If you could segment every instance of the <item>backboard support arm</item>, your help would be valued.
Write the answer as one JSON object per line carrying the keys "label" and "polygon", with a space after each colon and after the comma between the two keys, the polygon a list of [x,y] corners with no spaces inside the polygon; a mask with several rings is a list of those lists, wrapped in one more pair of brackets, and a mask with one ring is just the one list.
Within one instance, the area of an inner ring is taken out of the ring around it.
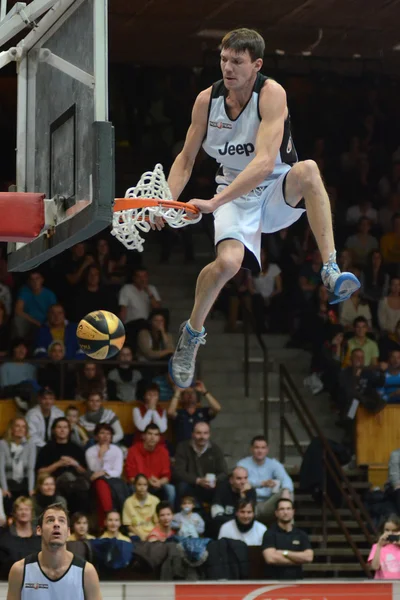
{"label": "backboard support arm", "polygon": [[6,10],[6,0],[1,0],[0,40],[0,48],[16,35],[23,31],[27,27],[33,29],[37,27],[36,20],[54,6],[61,4],[62,0],[33,0],[28,6],[24,3],[18,2],[8,14],[2,12]]}

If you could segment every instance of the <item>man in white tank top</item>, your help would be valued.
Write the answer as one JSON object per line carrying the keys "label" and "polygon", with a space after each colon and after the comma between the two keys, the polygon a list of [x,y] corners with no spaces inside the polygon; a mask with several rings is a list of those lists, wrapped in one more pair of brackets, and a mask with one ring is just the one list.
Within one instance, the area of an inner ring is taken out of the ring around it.
{"label": "man in white tank top", "polygon": [[189,180],[195,159],[201,147],[221,164],[217,176],[217,194],[209,200],[194,199],[190,201],[204,213],[214,213],[217,259],[202,270],[197,281],[194,307],[189,320],[182,324],[176,350],[170,362],[170,373],[175,383],[182,388],[189,387],[193,381],[196,354],[200,345],[205,343],[204,322],[221,289],[241,268],[246,250],[260,265],[261,234],[274,232],[287,227],[298,219],[304,210],[297,207],[303,198],[309,221],[324,263],[321,274],[323,282],[331,294],[331,303],[341,302],[349,297],[361,285],[353,273],[341,273],[337,265],[329,199],[316,163],[311,160],[298,162],[290,130],[290,118],[286,102],[286,91],[276,82],[260,74],[265,46],[263,38],[254,30],[239,29],[226,34],[221,43],[221,67],[223,79],[199,94],[193,107],[192,118],[183,149],[172,165],[168,180],[173,199],[178,199]]}
{"label": "man in white tank top", "polygon": [[41,551],[15,563],[9,573],[9,582],[7,600],[102,600],[98,576],[94,566],[71,553],[66,548],[66,542],[70,533],[68,513],[60,502],[47,507],[39,519],[38,533],[42,538],[42,547]]}

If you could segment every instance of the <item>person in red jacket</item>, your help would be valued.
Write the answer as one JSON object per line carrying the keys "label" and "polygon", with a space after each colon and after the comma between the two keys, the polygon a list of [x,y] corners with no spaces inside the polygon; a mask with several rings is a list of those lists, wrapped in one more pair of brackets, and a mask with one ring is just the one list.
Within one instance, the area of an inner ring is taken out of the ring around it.
{"label": "person in red jacket", "polygon": [[175,487],[170,483],[171,477],[171,467],[169,454],[167,449],[164,444],[159,442],[161,434],[159,427],[151,422],[145,429],[142,437],[142,441],[135,443],[131,446],[128,452],[125,465],[125,474],[132,485],[137,474],[143,474],[148,478],[149,484],[149,492],[163,500],[167,500],[173,507],[175,500]]}

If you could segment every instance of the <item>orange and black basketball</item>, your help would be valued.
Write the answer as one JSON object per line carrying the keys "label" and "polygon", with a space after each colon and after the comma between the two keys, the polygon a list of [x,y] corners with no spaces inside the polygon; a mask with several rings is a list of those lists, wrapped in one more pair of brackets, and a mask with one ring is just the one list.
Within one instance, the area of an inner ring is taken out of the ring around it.
{"label": "orange and black basketball", "polygon": [[125,330],[123,324],[117,316],[110,312],[103,310],[98,310],[90,313],[83,318],[78,325],[77,330],[77,336],[79,345],[82,351],[87,355],[92,358],[100,360],[109,359],[119,352],[123,345],[125,340]]}

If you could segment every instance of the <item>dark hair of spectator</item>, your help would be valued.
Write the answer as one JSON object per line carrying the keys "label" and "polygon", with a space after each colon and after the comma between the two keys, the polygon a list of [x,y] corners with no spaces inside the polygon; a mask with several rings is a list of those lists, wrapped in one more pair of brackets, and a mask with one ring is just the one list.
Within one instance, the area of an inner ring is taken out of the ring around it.
{"label": "dark hair of spectator", "polygon": [[160,309],[154,309],[150,314],[148,318],[148,321],[151,328],[151,322],[153,317],[156,316],[162,316],[164,320],[165,326],[165,330],[168,331],[169,322],[166,315],[164,310]]}
{"label": "dark hair of spectator", "polygon": [[38,396],[40,398],[44,398],[47,396],[55,396],[55,395],[54,391],[50,388],[48,387],[44,387],[39,391]]}
{"label": "dark hair of spectator", "polygon": [[173,514],[173,509],[170,503],[166,501],[160,501],[156,508],[156,512],[157,516],[159,516],[161,511],[164,510],[169,509]]}
{"label": "dark hair of spectator", "polygon": [[251,441],[251,446],[253,446],[255,442],[260,441],[265,442],[268,446],[268,442],[265,436],[263,435],[256,435],[258,436],[254,436]]}
{"label": "dark hair of spectator", "polygon": [[157,391],[159,394],[160,392],[160,388],[158,384],[156,383],[151,383],[145,387],[144,395],[149,391]]}
{"label": "dark hair of spectator", "polygon": [[290,503],[292,508],[294,509],[294,504],[292,500],[288,498],[280,498],[277,502],[275,506],[275,510],[278,510],[279,506],[281,502],[288,502]]}
{"label": "dark hair of spectator", "polygon": [[351,352],[350,356],[351,356],[355,355],[353,354],[357,352],[362,352],[364,355],[364,352],[362,348],[354,348]]}
{"label": "dark hair of spectator", "polygon": [[386,274],[381,253],[378,249],[374,249],[368,255],[366,267],[364,271],[364,286],[367,290],[373,283],[374,278],[373,267],[373,259],[374,255],[379,254],[381,257],[381,264],[378,271],[377,275],[377,279],[376,283],[379,288],[383,288],[385,282]]}
{"label": "dark hair of spectator", "polygon": [[362,323],[366,324],[368,327],[368,322],[366,318],[363,316],[358,316],[360,317],[356,317],[353,322],[353,327],[355,328],[357,324]]}
{"label": "dark hair of spectator", "polygon": [[238,53],[243,53],[248,51],[253,62],[260,58],[263,58],[265,50],[265,42],[262,36],[256,31],[252,29],[240,28],[229,32],[224,36],[221,42],[221,49],[231,49]]}
{"label": "dark hair of spectator", "polygon": [[98,435],[101,430],[105,430],[109,432],[113,437],[114,433],[114,432],[111,425],[107,423],[98,423],[95,428],[94,430],[94,434],[95,436]]}
{"label": "dark hair of spectator", "polygon": [[38,525],[42,528],[45,515],[49,510],[55,510],[63,512],[66,515],[68,528],[69,526],[70,528],[70,520],[69,513],[67,509],[62,503],[58,502],[48,505],[39,517],[38,521]]}
{"label": "dark hair of spectator", "polygon": [[381,524],[380,530],[381,534],[384,532],[384,528],[387,522],[388,523],[393,523],[396,527],[397,530],[400,531],[400,518],[397,514],[393,513],[391,513],[388,517],[384,518]]}
{"label": "dark hair of spectator", "polygon": [[72,515],[71,520],[71,528],[73,528],[76,523],[81,519],[84,518],[88,521],[88,517],[85,513],[81,512],[76,512]]}
{"label": "dark hair of spectator", "polygon": [[51,428],[51,436],[54,441],[55,439],[55,429],[60,422],[64,422],[67,423],[69,431],[69,434],[71,434],[71,426],[67,418],[62,416],[63,417],[59,417],[56,419],[54,421]]}
{"label": "dark hair of spectator", "polygon": [[140,479],[145,479],[148,484],[148,479],[143,473],[139,473],[135,476],[134,481],[135,486]]}
{"label": "dark hair of spectator", "polygon": [[21,345],[25,346],[28,351],[29,348],[27,342],[22,338],[17,338],[12,342],[10,347],[11,351],[12,351],[16,350],[14,349]]}
{"label": "dark hair of spectator", "polygon": [[78,407],[73,405],[70,405],[66,408],[65,413],[67,413],[69,411],[73,410],[79,412],[79,411]]}
{"label": "dark hair of spectator", "polygon": [[119,511],[116,509],[111,509],[105,513],[105,520],[107,520],[108,516],[111,514],[117,514],[121,520],[121,515]]}
{"label": "dark hair of spectator", "polygon": [[[88,399],[91,393],[98,393],[102,396],[106,386],[106,381],[103,370],[102,366],[96,363],[85,362],[82,366],[78,372],[77,377],[77,391],[80,396],[84,398]],[[84,371],[87,364],[95,364],[95,376],[91,379],[87,378]]]}
{"label": "dark hair of spectator", "polygon": [[236,511],[236,512],[248,506],[249,505],[251,505],[253,512],[255,512],[255,503],[248,499],[244,498],[240,498],[240,499],[237,504]]}
{"label": "dark hair of spectator", "polygon": [[132,280],[138,273],[143,272],[148,272],[148,269],[145,267],[136,267],[136,268],[132,270],[132,276],[131,274]]}
{"label": "dark hair of spectator", "polygon": [[193,496],[185,495],[187,496],[183,496],[181,500],[181,505],[185,502],[191,503],[194,507],[195,505],[195,498]]}
{"label": "dark hair of spectator", "polygon": [[161,434],[159,426],[154,423],[151,423],[147,425],[144,430],[144,433],[146,433],[151,430],[157,430]]}
{"label": "dark hair of spectator", "polygon": [[95,396],[99,396],[102,402],[104,400],[103,395],[100,391],[94,390],[88,394],[87,399],[88,401],[91,397]]}

